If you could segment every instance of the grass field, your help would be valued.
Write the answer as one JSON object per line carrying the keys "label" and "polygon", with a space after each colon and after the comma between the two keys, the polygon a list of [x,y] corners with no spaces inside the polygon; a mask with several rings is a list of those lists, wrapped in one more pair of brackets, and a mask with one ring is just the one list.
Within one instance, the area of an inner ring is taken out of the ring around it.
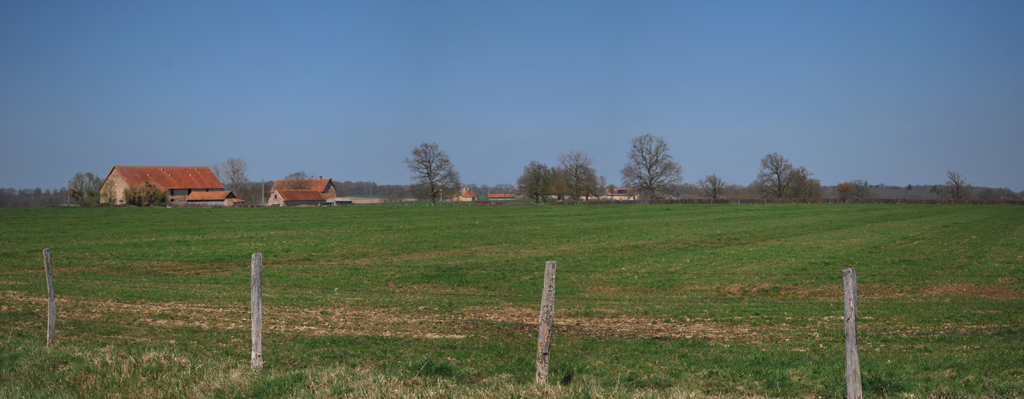
{"label": "grass field", "polygon": [[[187,209],[126,208],[2,210],[0,218],[0,397],[309,397],[536,397],[844,397],[841,268],[856,267],[860,294],[859,340],[865,392],[871,397],[1024,397],[1024,208],[1010,206],[841,205],[634,205],[626,206],[367,206],[328,208]],[[550,386],[533,385],[537,324],[544,267],[545,260],[558,261],[556,310]],[[254,251],[264,255],[264,371],[249,372],[249,260]],[[45,347],[45,288],[41,250],[52,248],[58,300],[58,344]]]}

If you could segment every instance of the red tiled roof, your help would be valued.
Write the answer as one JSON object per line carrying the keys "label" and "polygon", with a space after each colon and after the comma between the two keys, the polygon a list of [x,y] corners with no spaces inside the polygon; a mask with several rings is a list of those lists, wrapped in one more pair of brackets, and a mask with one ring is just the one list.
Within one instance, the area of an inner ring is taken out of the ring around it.
{"label": "red tiled roof", "polygon": [[149,181],[168,189],[213,189],[222,190],[223,186],[207,166],[114,166],[111,171],[117,170],[128,184],[139,184]]}
{"label": "red tiled roof", "polygon": [[230,191],[217,191],[201,192],[197,191],[192,193],[187,196],[187,201],[213,201],[229,199],[235,199],[233,193]]}
{"label": "red tiled roof", "polygon": [[242,203],[247,202],[242,199],[238,198],[229,198],[226,200],[236,203]]}
{"label": "red tiled roof", "polygon": [[326,192],[333,180],[329,178],[327,179],[300,179],[276,180],[270,191],[293,190],[305,189],[306,190],[312,190],[320,192]]}
{"label": "red tiled roof", "polygon": [[466,198],[478,198],[478,196],[472,191],[467,188],[463,188],[460,194],[461,197]]}
{"label": "red tiled roof", "polygon": [[509,199],[513,199],[515,198],[515,194],[488,194],[488,198],[491,199],[502,199],[506,198]]}
{"label": "red tiled roof", "polygon": [[314,190],[277,190],[277,191],[284,201],[325,201],[326,199],[322,193]]}

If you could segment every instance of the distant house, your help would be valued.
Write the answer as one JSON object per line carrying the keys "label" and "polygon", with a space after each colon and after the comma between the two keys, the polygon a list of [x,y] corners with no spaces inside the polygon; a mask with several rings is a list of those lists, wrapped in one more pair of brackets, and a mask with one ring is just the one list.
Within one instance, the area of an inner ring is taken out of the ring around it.
{"label": "distant house", "polygon": [[460,190],[459,194],[456,195],[451,198],[451,201],[456,202],[470,202],[479,200],[478,196],[471,190],[465,187]]}
{"label": "distant house", "polygon": [[323,193],[313,190],[273,190],[267,202],[269,206],[321,206],[327,204],[327,198]]}
{"label": "distant house", "polygon": [[327,204],[333,206],[345,206],[354,204],[353,199],[346,197],[333,197],[327,199]]}
{"label": "distant house", "polygon": [[230,191],[211,191],[209,192],[194,192],[188,195],[187,200],[187,205],[212,206],[232,206],[246,202],[238,198]]}
{"label": "distant house", "polygon": [[147,181],[159,185],[168,191],[168,202],[177,203],[186,203],[188,196],[194,192],[224,191],[224,187],[218,179],[207,166],[114,166],[109,173],[100,192],[110,192],[110,197],[101,196],[101,203],[124,204],[124,191],[131,184],[142,184]]}
{"label": "distant house", "polygon": [[608,190],[607,195],[603,198],[613,200],[635,200],[637,195],[635,188],[623,187],[619,187]]}
{"label": "distant house", "polygon": [[331,178],[323,179],[321,175],[318,179],[294,179],[276,180],[270,192],[285,190],[312,190],[324,194],[326,198],[330,198],[336,196],[337,192]]}
{"label": "distant house", "polygon": [[488,200],[493,201],[507,201],[516,199],[516,195],[514,194],[487,194],[487,196]]}

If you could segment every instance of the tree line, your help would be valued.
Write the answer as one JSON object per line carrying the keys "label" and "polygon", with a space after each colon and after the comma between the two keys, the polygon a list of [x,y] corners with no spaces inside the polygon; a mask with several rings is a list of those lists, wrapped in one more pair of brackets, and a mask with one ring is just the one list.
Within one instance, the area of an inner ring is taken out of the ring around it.
{"label": "tree line", "polygon": [[[627,154],[627,162],[620,171],[622,184],[635,193],[638,199],[687,198],[733,199],[754,198],[823,198],[826,193],[818,179],[805,166],[795,166],[781,154],[771,152],[761,159],[756,179],[746,186],[729,183],[714,173],[698,179],[696,184],[684,184],[681,167],[669,152],[669,146],[663,137],[646,134],[631,139]],[[597,175],[592,157],[580,151],[570,151],[559,156],[556,165],[550,166],[540,161],[529,161],[516,181],[514,193],[540,203],[552,199],[586,200],[609,193],[615,186],[607,183],[605,177]],[[412,177],[412,190],[420,196],[434,202],[438,199],[454,196],[463,185],[451,161],[436,143],[423,143],[412,151],[412,157],[405,160]],[[1005,188],[975,190],[959,172],[947,171],[947,182],[935,192],[941,199],[966,200],[977,198],[985,200],[1024,200],[1024,191],[1017,193]],[[835,185],[835,197],[842,199],[873,199],[872,187],[864,180],[852,180]],[[511,191],[512,187],[505,186],[504,189]]]}
{"label": "tree line", "polygon": [[[537,202],[545,202],[549,200],[587,200],[608,195],[616,186],[597,174],[592,156],[580,151],[570,151],[559,155],[553,167],[538,161],[529,161],[514,184],[479,185],[463,183],[449,156],[435,143],[421,143],[404,161],[410,173],[411,185],[381,185],[374,182],[333,182],[338,195],[381,197],[396,203],[409,196],[434,202],[453,198],[464,187],[484,196],[489,193],[516,194]],[[756,179],[748,185],[729,183],[714,173],[698,179],[695,184],[683,183],[683,169],[674,159],[664,138],[645,133],[630,140],[626,156],[627,161],[620,171],[622,184],[639,199],[684,198],[735,199],[760,198],[823,198],[827,192],[804,166],[795,166],[781,154],[771,152],[761,159]],[[96,204],[102,196],[113,194],[101,192],[103,179],[91,173],[77,173],[66,188],[53,191],[0,189],[0,208],[58,206],[62,201],[87,206]],[[246,201],[261,202],[268,193],[268,182],[253,182],[248,179],[248,166],[242,159],[230,158],[224,162],[210,166],[211,170],[227,189]],[[1014,192],[1006,188],[973,188],[962,174],[949,170],[943,187],[933,186],[930,192],[941,199],[1024,200],[1024,192]],[[828,194],[841,199],[874,199],[873,187],[862,179],[838,183]],[[167,195],[157,185],[130,187],[125,191],[130,204],[143,205],[163,201]],[[297,181],[314,177],[301,171],[287,175],[284,180]]]}

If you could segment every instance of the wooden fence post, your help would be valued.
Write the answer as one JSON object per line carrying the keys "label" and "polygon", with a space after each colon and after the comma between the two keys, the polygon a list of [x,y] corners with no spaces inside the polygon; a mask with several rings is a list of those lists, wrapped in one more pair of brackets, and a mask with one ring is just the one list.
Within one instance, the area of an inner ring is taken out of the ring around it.
{"label": "wooden fence post", "polygon": [[846,371],[847,399],[863,399],[857,339],[857,329],[856,325],[857,313],[857,289],[856,274],[854,268],[844,268],[842,272],[844,289],[844,330],[846,341],[845,349],[846,357]]}
{"label": "wooden fence post", "polygon": [[49,248],[44,248],[43,252],[44,260],[44,264],[47,286],[48,302],[47,325],[47,331],[46,342],[47,346],[52,346],[55,341],[56,317],[55,298],[53,276],[51,257],[51,253]]}
{"label": "wooden fence post", "polygon": [[536,365],[536,376],[535,381],[539,384],[546,384],[548,380],[548,372],[550,357],[550,347],[554,322],[554,308],[556,261],[549,261],[546,263],[544,284],[539,321],[538,350]]}
{"label": "wooden fence post", "polygon": [[252,255],[251,268],[251,294],[252,344],[251,361],[253,370],[259,370],[263,368],[262,337],[262,254],[258,252]]}

